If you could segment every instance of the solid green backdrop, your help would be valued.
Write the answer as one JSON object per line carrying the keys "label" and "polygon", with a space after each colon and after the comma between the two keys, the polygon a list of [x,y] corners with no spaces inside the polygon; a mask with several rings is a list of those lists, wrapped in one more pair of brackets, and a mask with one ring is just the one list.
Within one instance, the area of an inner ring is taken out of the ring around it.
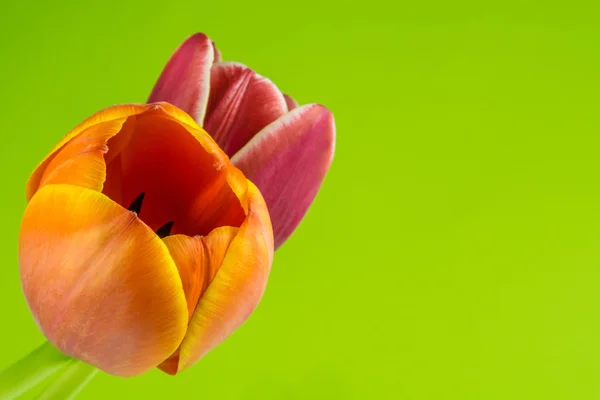
{"label": "solid green backdrop", "polygon": [[24,185],[31,170],[60,138],[84,118],[113,103],[144,102],[167,59],[183,39],[199,30],[211,35],[227,60],[243,61],[303,103],[320,102],[333,110],[338,130],[337,151],[332,168],[311,210],[292,238],[277,252],[267,291],[259,307],[246,324],[191,369],[174,378],[157,371],[126,380],[100,373],[81,394],[80,399],[575,399],[600,398],[600,157],[600,77],[598,10],[577,1],[561,8],[550,2],[409,2],[405,6],[374,0],[354,6],[342,1],[307,0],[302,2],[194,1],[91,1],[33,2],[4,0],[0,12],[1,85],[0,210],[3,226],[0,232],[0,370],[43,342],[23,298],[18,278],[17,241],[21,216],[25,208]]}

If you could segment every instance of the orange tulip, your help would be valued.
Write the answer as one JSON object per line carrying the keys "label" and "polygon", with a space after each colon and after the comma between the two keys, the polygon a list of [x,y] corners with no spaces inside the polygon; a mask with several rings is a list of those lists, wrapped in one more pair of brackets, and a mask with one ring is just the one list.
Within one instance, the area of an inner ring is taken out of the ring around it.
{"label": "orange tulip", "polygon": [[139,374],[157,366],[168,374],[174,374],[190,366],[240,326],[258,304],[265,288],[273,257],[273,235],[269,215],[261,193],[229,160],[213,139],[184,112],[166,102],[144,105],[127,105],[111,107],[92,116],[63,138],[33,172],[27,185],[28,205],[23,219],[19,241],[19,261],[23,290],[37,324],[51,343],[67,355],[80,359],[108,373],[125,377]]}

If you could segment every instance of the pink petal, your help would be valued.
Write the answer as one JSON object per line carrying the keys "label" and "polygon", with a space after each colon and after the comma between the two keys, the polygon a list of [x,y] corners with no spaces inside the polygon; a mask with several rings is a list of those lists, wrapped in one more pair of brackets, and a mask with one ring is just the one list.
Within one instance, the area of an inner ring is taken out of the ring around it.
{"label": "pink petal", "polygon": [[226,62],[214,64],[211,71],[211,89],[205,122],[203,127],[229,156],[233,155],[241,148],[258,132],[284,114],[288,109],[283,95],[271,81],[259,75],[244,65],[237,63]]}
{"label": "pink petal", "polygon": [[290,96],[286,94],[284,94],[284,97],[289,111],[290,111],[298,107],[298,103]]}
{"label": "pink petal", "polygon": [[221,52],[217,49],[215,42],[213,40],[212,44],[214,51],[214,63],[221,62],[222,60],[222,56]]}
{"label": "pink petal", "polygon": [[258,186],[266,202],[272,221],[275,240],[275,248],[279,247],[291,234],[300,222],[314,199],[332,161],[335,145],[335,124],[333,116],[330,111],[321,105],[309,104],[295,109],[271,124],[259,133],[231,159],[232,163],[243,171],[247,178]]}
{"label": "pink petal", "polygon": [[198,33],[185,40],[171,57],[158,80],[149,98],[148,103],[163,101],[173,104],[186,112],[196,120],[200,126],[203,123],[207,105],[210,87],[210,70],[218,51],[214,48],[213,44],[205,34]]}

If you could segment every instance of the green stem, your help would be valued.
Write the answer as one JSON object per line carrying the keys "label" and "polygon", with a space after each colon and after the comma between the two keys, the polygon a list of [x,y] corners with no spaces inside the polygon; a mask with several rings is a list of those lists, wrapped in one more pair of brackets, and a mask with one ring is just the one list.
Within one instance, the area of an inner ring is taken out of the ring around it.
{"label": "green stem", "polygon": [[96,374],[98,370],[90,365],[79,360],[73,359],[69,364],[58,376],[44,391],[41,395],[37,397],[37,400],[71,400],[83,389]]}
{"label": "green stem", "polygon": [[48,342],[44,342],[41,346],[7,368],[0,373],[0,399],[7,400],[14,399],[34,387],[46,378],[68,364],[72,359],[60,352]]}

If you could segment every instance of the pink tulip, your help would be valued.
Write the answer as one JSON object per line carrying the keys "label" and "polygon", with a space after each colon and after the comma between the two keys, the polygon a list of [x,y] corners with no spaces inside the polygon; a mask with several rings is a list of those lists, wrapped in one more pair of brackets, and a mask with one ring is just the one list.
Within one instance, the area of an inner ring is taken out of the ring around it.
{"label": "pink tulip", "polygon": [[309,104],[300,106],[290,97],[283,94],[273,83],[242,64],[231,62],[222,62],[220,53],[206,35],[199,33],[188,38],[174,53],[161,74],[149,98],[148,103],[164,101],[179,107],[190,115],[207,131],[230,158],[232,163],[242,171],[260,190],[265,200],[272,220],[275,248],[281,246],[298,226],[314,199],[332,162],[335,144],[335,125],[332,113],[320,104]]}

